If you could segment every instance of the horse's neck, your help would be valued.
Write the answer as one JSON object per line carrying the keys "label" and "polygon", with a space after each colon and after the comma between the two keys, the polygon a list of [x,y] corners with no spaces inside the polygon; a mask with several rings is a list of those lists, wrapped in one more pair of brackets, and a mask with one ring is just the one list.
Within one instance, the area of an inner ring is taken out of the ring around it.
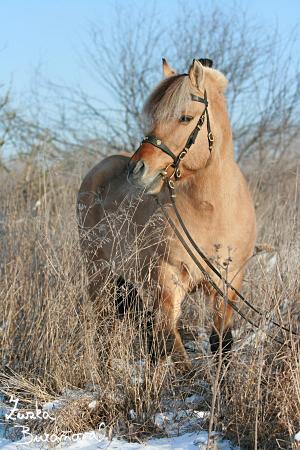
{"label": "horse's neck", "polygon": [[211,126],[214,137],[214,144],[211,153],[204,167],[198,170],[195,170],[194,174],[189,177],[182,184],[178,183],[177,193],[178,199],[183,201],[190,200],[196,204],[203,201],[214,203],[219,201],[231,188],[233,182],[232,177],[237,175],[236,164],[234,160],[234,156],[232,134],[231,126],[227,110],[225,98],[219,97],[214,104],[214,108],[210,111]]}
{"label": "horse's neck", "polygon": [[226,100],[223,95],[213,98],[213,108],[211,112],[212,118],[212,125],[211,123],[212,130],[215,140],[212,152],[212,163],[220,159],[224,161],[226,160],[230,161],[234,161],[233,141],[232,136],[232,130],[230,121],[227,109]]}
{"label": "horse's neck", "polygon": [[209,163],[203,168],[198,170],[181,185],[178,185],[177,193],[176,195],[184,202],[188,200],[196,204],[203,201],[212,203],[213,204],[222,198],[230,189],[233,182],[232,177],[236,176],[236,164],[233,157],[232,146],[232,141],[231,144],[231,148],[223,150],[221,154],[217,153],[218,149],[214,148]]}

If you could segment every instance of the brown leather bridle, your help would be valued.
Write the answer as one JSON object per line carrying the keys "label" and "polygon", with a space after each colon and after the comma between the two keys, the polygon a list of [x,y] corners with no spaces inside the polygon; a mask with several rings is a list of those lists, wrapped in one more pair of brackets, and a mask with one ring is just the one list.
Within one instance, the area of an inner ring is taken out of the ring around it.
{"label": "brown leather bridle", "polygon": [[[196,101],[204,104],[205,107],[195,127],[189,136],[184,147],[177,156],[157,137],[152,134],[144,137],[137,152],[143,144],[148,143],[159,149],[172,158],[173,162],[168,165],[161,173],[162,177],[167,181],[168,185],[172,192],[172,196],[175,196],[175,187],[174,182],[181,178],[180,164],[192,146],[195,142],[199,132],[204,124],[206,118],[207,133],[208,147],[210,154],[212,151],[214,139],[211,129],[208,108],[208,103],[206,90],[205,89],[203,98],[197,95],[191,94],[192,101]],[[168,168],[173,168],[172,174],[168,177]]]}

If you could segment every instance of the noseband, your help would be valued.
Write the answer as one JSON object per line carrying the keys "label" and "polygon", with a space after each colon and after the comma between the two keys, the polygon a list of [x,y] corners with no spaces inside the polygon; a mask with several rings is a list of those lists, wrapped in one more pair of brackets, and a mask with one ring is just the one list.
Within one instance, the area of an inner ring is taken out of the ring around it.
{"label": "noseband", "polygon": [[[207,135],[209,152],[211,153],[213,146],[214,138],[211,129],[209,116],[208,109],[208,103],[206,89],[204,92],[204,98],[193,94],[191,96],[192,101],[196,101],[204,104],[205,108],[198,121],[195,127],[189,136],[186,143],[184,147],[177,156],[163,143],[160,139],[153,135],[145,136],[140,145],[140,146],[148,142],[165,153],[173,159],[173,162],[167,166],[164,170],[160,171],[163,178],[167,180],[168,185],[174,196],[176,196],[174,192],[175,188],[174,182],[181,178],[180,164],[188,152],[191,147],[195,142],[199,132],[203,126],[206,115]],[[174,170],[170,177],[167,176],[167,171],[171,166]]]}

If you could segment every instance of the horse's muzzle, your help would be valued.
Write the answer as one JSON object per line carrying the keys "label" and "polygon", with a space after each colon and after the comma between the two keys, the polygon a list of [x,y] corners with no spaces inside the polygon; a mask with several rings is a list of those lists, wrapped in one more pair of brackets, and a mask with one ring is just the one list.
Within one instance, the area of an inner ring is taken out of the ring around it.
{"label": "horse's muzzle", "polygon": [[133,184],[139,184],[145,172],[146,168],[145,162],[143,160],[139,160],[137,161],[131,160],[128,167],[128,172],[127,177],[128,175],[128,180]]}
{"label": "horse's muzzle", "polygon": [[146,162],[142,159],[137,161],[131,160],[128,166],[127,176],[129,183],[133,185],[139,189],[143,189],[145,193],[156,193],[160,190],[159,187],[161,187],[163,179],[162,178],[161,171],[159,171],[154,174],[149,174],[150,170]]}

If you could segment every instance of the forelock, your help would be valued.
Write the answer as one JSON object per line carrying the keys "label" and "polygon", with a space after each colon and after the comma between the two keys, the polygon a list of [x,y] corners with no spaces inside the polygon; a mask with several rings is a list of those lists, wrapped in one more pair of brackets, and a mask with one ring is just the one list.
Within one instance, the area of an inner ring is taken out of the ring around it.
{"label": "forelock", "polygon": [[175,75],[167,78],[160,82],[147,99],[144,106],[143,111],[147,119],[154,123],[166,121],[173,119],[178,119],[187,108],[191,101],[191,97],[189,77],[184,75]]}

